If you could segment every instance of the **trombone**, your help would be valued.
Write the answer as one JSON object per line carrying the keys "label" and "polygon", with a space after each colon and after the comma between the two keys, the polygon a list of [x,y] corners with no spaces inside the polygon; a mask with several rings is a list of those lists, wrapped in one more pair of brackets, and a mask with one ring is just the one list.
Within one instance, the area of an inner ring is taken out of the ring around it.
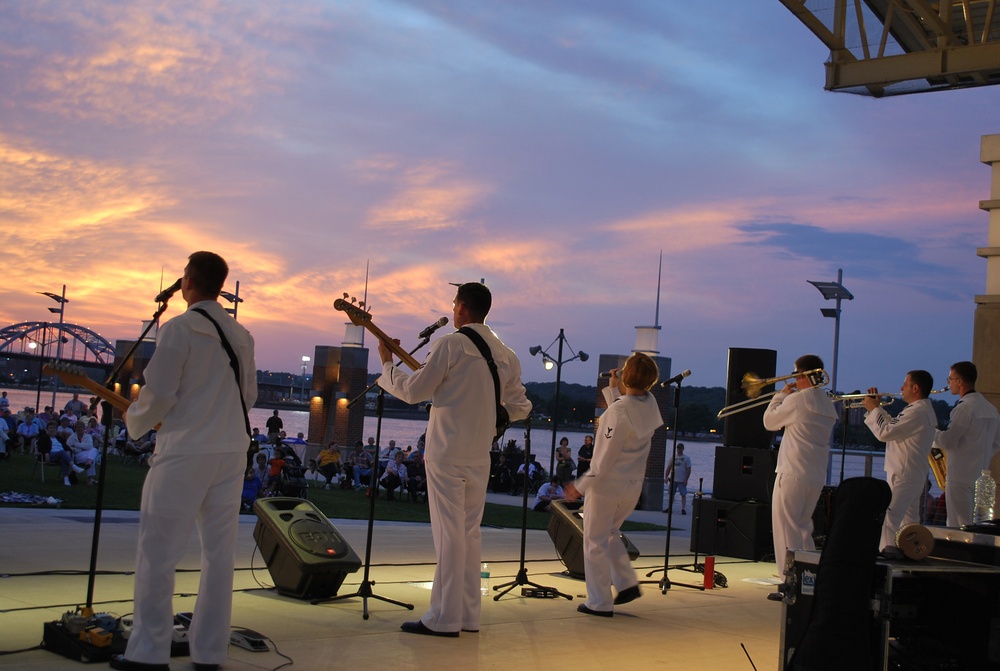
{"label": "trombone", "polygon": [[773,396],[780,392],[776,390],[762,395],[763,388],[784,380],[793,379],[800,376],[807,376],[814,386],[824,386],[829,383],[829,377],[824,369],[819,368],[803,372],[796,372],[785,376],[763,379],[751,372],[746,373],[742,378],[741,389],[749,399],[724,407],[717,415],[717,419],[722,419],[729,416],[764,405],[768,404]]}

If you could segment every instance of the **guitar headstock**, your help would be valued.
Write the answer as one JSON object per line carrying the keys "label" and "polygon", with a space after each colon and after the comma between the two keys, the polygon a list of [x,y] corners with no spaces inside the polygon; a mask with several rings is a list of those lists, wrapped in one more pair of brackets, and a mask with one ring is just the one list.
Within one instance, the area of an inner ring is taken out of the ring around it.
{"label": "guitar headstock", "polygon": [[43,369],[43,373],[47,375],[56,375],[68,385],[75,386],[80,386],[80,381],[89,379],[82,367],[64,362],[52,362],[44,365]]}
{"label": "guitar headstock", "polygon": [[353,324],[357,326],[362,326],[366,323],[371,323],[371,314],[364,309],[365,305],[364,301],[358,302],[355,297],[351,297],[348,302],[349,294],[344,293],[342,298],[338,298],[334,303],[334,308],[345,312]]}

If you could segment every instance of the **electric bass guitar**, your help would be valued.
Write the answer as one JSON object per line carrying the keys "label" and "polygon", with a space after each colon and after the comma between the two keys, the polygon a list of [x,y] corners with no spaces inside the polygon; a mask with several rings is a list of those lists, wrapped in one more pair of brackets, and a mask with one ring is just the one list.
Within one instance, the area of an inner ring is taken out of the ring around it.
{"label": "electric bass guitar", "polygon": [[345,294],[343,299],[337,299],[334,303],[334,308],[345,312],[353,324],[357,326],[362,326],[370,332],[381,341],[413,371],[418,370],[422,365],[373,323],[371,314],[364,309],[364,302],[355,305],[355,299],[347,300],[349,294]]}
{"label": "electric bass guitar", "polygon": [[102,386],[87,376],[81,367],[63,362],[55,362],[43,365],[43,373],[47,375],[57,375],[67,386],[81,387],[108,402],[116,409],[123,412],[129,408],[131,401]]}

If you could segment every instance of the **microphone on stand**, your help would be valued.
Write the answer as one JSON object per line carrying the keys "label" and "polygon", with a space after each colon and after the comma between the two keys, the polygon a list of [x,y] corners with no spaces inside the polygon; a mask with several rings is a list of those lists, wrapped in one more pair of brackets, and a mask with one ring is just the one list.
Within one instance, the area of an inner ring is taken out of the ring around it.
{"label": "microphone on stand", "polygon": [[663,382],[659,385],[661,388],[666,387],[672,384],[680,382],[683,379],[691,375],[691,369],[687,369],[669,379]]}
{"label": "microphone on stand", "polygon": [[448,324],[449,320],[448,317],[443,316],[439,320],[425,328],[419,333],[418,338],[422,339],[428,338],[437,330]]}
{"label": "microphone on stand", "polygon": [[182,278],[178,278],[174,283],[162,291],[155,297],[154,302],[160,303],[168,300],[181,288]]}

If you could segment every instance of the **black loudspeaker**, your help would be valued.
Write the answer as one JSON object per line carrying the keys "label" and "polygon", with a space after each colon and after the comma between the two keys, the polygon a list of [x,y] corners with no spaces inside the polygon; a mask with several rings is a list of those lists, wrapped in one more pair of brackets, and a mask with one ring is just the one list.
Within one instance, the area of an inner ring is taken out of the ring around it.
{"label": "black loudspeaker", "polygon": [[[580,579],[585,579],[583,543],[583,524],[584,504],[580,501],[553,501],[550,508],[552,513],[547,529],[557,551],[569,574],[573,577]],[[634,562],[640,555],[639,551],[623,533],[621,537],[630,558]]]}
{"label": "black loudspeaker", "polygon": [[[729,348],[726,394],[726,407],[749,399],[741,389],[743,376],[748,373],[753,373],[763,379],[775,377],[776,361],[776,351],[763,349]],[[754,448],[766,448],[770,446],[772,438],[771,432],[764,429],[762,420],[766,403],[757,407],[730,415],[724,419],[724,445]]]}
{"label": "black loudspeaker", "polygon": [[716,446],[714,466],[712,494],[714,498],[735,501],[752,501],[760,503],[770,503],[776,476],[777,450],[721,446]]}
{"label": "black loudspeaker", "polygon": [[690,551],[710,555],[720,555],[757,561],[773,554],[773,546],[770,505],[763,503],[744,503],[696,497],[693,502],[694,530],[691,536]]}
{"label": "black loudspeaker", "polygon": [[303,599],[317,599],[336,595],[347,574],[358,570],[363,563],[340,533],[313,503],[297,498],[274,497],[258,499],[254,504],[253,509],[258,518],[253,535],[278,592],[283,595]]}

